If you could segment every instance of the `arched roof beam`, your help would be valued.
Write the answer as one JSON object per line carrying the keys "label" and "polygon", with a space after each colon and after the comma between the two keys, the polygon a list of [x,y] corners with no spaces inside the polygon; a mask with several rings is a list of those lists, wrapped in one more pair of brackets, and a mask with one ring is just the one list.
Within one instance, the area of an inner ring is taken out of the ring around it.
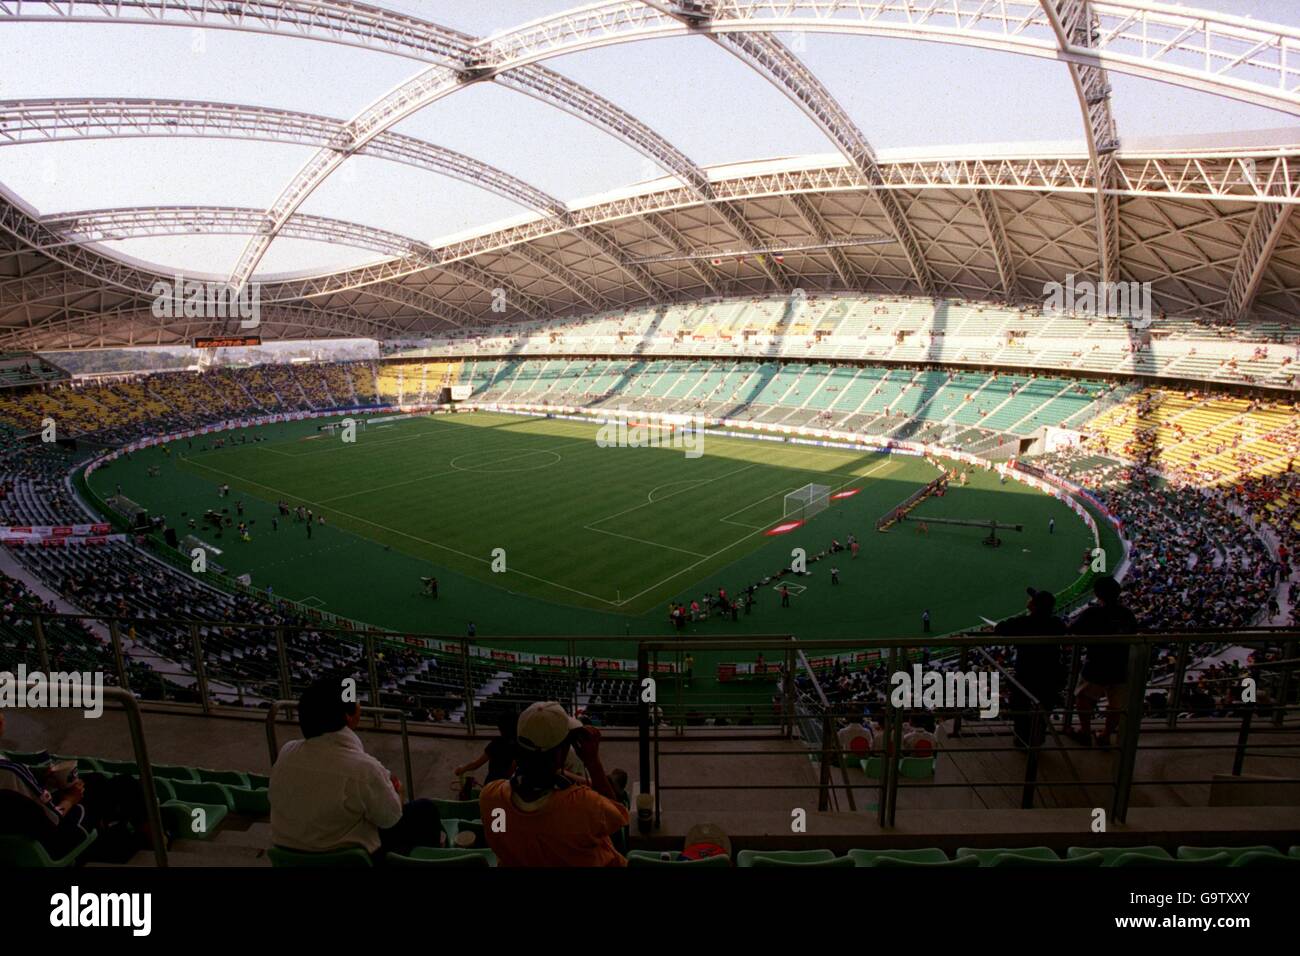
{"label": "arched roof beam", "polygon": [[1227,290],[1220,320],[1227,324],[1233,324],[1245,318],[1257,294],[1272,255],[1285,229],[1292,207],[1283,205],[1262,203],[1255,208],[1241,246]]}
{"label": "arched roof beam", "polygon": [[631,262],[618,244],[608,237],[597,226],[588,226],[575,229],[574,234],[593,247],[604,257],[616,265],[651,299],[665,298],[671,295],[671,291],[652,276],[650,272],[641,265]]}
{"label": "arched roof beam", "polygon": [[[261,107],[203,101],[115,98],[89,99],[0,100],[0,145],[134,137],[214,137],[290,143],[322,147],[338,141],[344,134],[345,122],[323,116]],[[377,135],[358,154],[383,159],[445,175],[486,190],[526,207],[551,215],[561,215],[568,209],[562,201],[502,170],[461,153],[409,136],[390,131]]]}
{"label": "arched roof beam", "polygon": [[574,271],[561,263],[557,257],[544,253],[530,244],[521,244],[510,248],[509,253],[520,258],[561,282],[591,308],[598,311],[613,304],[607,297],[603,296],[588,282]]}
{"label": "arched roof beam", "polygon": [[[76,243],[99,242],[147,237],[187,235],[247,235],[260,227],[263,210],[249,207],[175,205],[171,206],[133,207],[67,212],[43,217],[40,223],[60,237],[37,248],[41,251]],[[364,249],[392,257],[424,258],[430,265],[436,263],[438,257],[429,246],[417,240],[371,226],[327,217],[298,213],[289,220],[282,231],[284,236]]]}
{"label": "arched roof beam", "polygon": [[817,242],[826,246],[825,250],[843,289],[850,290],[860,287],[855,281],[853,269],[842,249],[830,245],[831,240],[828,227],[809,197],[804,194],[792,194],[790,199],[795,209]]}
{"label": "arched roof beam", "polygon": [[[828,137],[872,188],[883,180],[874,152],[864,135],[827,89],[805,65],[773,35],[760,33],[713,33],[709,37],[768,80],[797,105]],[[924,295],[935,296],[934,280],[899,198],[892,193],[872,191],[908,261],[916,284]],[[655,0],[642,0],[648,5],[695,27],[705,27],[712,19],[702,12],[697,17],[682,12],[674,14],[668,4]],[[848,283],[850,273],[833,253],[831,259],[842,282]]]}
{"label": "arched roof beam", "polygon": [[[1083,64],[1225,96],[1285,112],[1300,113],[1300,31],[1230,14],[1138,0],[1109,0],[1091,5],[1100,19],[1100,34],[1093,46],[1059,48],[1040,0],[785,0],[705,0],[712,32],[829,32],[957,44]],[[461,57],[467,36],[394,11],[347,0],[0,0],[0,21],[116,23],[243,31],[317,40],[382,51],[428,62]],[[635,0],[607,0],[539,19],[482,42],[484,50],[504,59],[519,59],[525,52],[532,61],[630,40],[686,35],[692,28]]]}
{"label": "arched roof beam", "polygon": [[[1099,277],[1103,282],[1118,282],[1120,277],[1120,255],[1118,199],[1109,191],[1115,182],[1117,165],[1115,154],[1119,147],[1119,140],[1110,102],[1111,89],[1104,70],[1097,66],[1067,60],[1072,81],[1080,106],[1085,136],[1095,183],[1094,202],[1098,249]],[[1075,48],[1089,48],[1100,39],[1100,25],[1087,0],[1040,0],[1062,52]]]}
{"label": "arched roof beam", "polygon": [[476,286],[492,295],[495,301],[502,301],[506,310],[513,308],[529,320],[540,321],[548,317],[551,312],[541,300],[524,292],[515,283],[468,260],[444,263],[438,267],[448,275]]}
{"label": "arched roof beam", "polygon": [[989,239],[989,245],[997,267],[1002,294],[1008,302],[1017,300],[1021,294],[1015,264],[1006,235],[1004,225],[994,195],[987,189],[977,189],[973,191],[975,202]]}
{"label": "arched roof beam", "polygon": [[690,255],[692,243],[662,215],[648,213],[641,220],[659,240],[669,247],[675,255],[686,257],[683,261],[715,296],[725,296],[725,291],[722,285],[718,283],[712,273],[695,258]]}

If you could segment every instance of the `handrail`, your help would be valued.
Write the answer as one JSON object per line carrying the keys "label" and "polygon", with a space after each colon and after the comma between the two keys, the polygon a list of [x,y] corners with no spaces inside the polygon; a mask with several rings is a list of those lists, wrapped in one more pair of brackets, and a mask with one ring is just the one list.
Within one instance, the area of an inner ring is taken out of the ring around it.
{"label": "handrail", "polygon": [[827,759],[832,751],[832,738],[835,742],[834,750],[837,754],[836,763],[839,764],[850,811],[856,811],[856,803],[844,761],[844,751],[840,750],[832,721],[830,704],[815,673],[802,649],[798,649],[797,653],[801,663],[807,672],[818,695],[823,709],[821,780],[823,784],[819,798],[819,809],[825,809],[821,804],[828,804],[833,797],[833,790],[829,785],[830,767]]}
{"label": "handrail", "polygon": [[[148,755],[139,706],[134,696],[123,688],[107,686],[102,688],[104,701],[114,701],[121,704],[126,714],[145,802],[147,814],[153,838],[153,846],[156,865],[165,869],[168,865],[166,832],[163,825],[152,768]],[[48,709],[82,709],[78,707],[47,705]],[[30,677],[26,683],[29,688],[34,687],[37,681]]]}
{"label": "handrail", "polygon": [[[407,799],[412,800],[416,799],[413,776],[407,720],[405,712],[397,708],[366,706],[366,711],[376,714],[399,715]],[[298,701],[282,699],[271,702],[268,708],[266,723],[266,731],[271,765],[274,766],[279,750],[276,729],[276,719],[281,709],[298,708]]]}

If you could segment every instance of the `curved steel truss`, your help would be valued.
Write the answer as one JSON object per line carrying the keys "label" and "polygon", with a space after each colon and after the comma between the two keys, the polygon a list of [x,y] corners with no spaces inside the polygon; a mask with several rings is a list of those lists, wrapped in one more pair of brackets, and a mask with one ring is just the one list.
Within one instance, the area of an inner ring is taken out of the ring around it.
{"label": "curved steel truss", "polygon": [[103,22],[244,31],[311,39],[388,52],[421,61],[451,60],[471,54],[471,68],[486,77],[509,63],[523,64],[619,42],[686,35],[695,29],[716,32],[829,32],[957,44],[1067,62],[1162,81],[1293,113],[1300,111],[1300,31],[1226,14],[1138,0],[1114,0],[1089,4],[1097,18],[1096,41],[1086,46],[1058,46],[1046,6],[1037,0],[761,0],[702,0],[694,5],[708,12],[707,24],[693,26],[638,0],[612,0],[562,12],[481,41],[397,12],[343,0],[0,0],[0,21]]}
{"label": "curved steel truss", "polygon": [[[1108,72],[1139,76],[1300,115],[1300,31],[1226,15],[1136,0],[635,0],[603,0],[482,39],[383,8],[338,0],[0,0],[0,21],[90,22],[193,27],[263,33],[380,50],[421,63],[421,71],[350,120],[226,103],[127,99],[0,101],[0,145],[124,136],[217,136],[302,144],[317,150],[266,211],[229,207],[165,207],[68,213],[42,219],[0,196],[0,234],[14,241],[0,261],[33,258],[49,266],[0,272],[0,316],[12,294],[35,306],[101,292],[126,299],[146,293],[158,270],[84,247],[84,243],[137,236],[219,231],[250,236],[229,281],[247,284],[277,235],[353,244],[389,258],[331,274],[260,280],[263,302],[328,304],[340,321],[365,322],[390,313],[401,328],[500,321],[499,302],[523,319],[699,296],[831,288],[1021,300],[1032,297],[1033,283],[1064,268],[1109,279],[1163,276],[1170,307],[1243,316],[1260,296],[1276,308],[1300,281],[1276,265],[1294,252],[1290,207],[1300,200],[1296,148],[1153,155],[1123,153],[1111,110]],[[883,161],[818,78],[774,36],[793,31],[889,37],[977,47],[1061,62],[1069,69],[1080,105],[1087,154]],[[813,120],[845,158],[840,166],[773,165],[770,170],[726,179],[704,170],[654,130],[597,94],[542,65],[546,60],[608,45],[690,35],[706,36],[766,78]],[[571,206],[508,173],[460,153],[392,131],[399,122],[447,95],[478,82],[495,82],[581,118],[646,155],[670,175],[658,188],[613,201]],[[298,212],[306,198],[353,155],[373,156],[447,175],[494,192],[535,212],[518,224],[434,247],[387,231]],[[703,248],[764,248],[783,243],[802,252],[713,266],[688,253]],[[1176,239],[1204,223],[1219,223],[1239,240],[1231,255]],[[890,238],[877,248],[842,242],[866,234]],[[1156,235],[1170,237],[1167,260],[1154,252]],[[800,236],[764,234],[777,221]]]}

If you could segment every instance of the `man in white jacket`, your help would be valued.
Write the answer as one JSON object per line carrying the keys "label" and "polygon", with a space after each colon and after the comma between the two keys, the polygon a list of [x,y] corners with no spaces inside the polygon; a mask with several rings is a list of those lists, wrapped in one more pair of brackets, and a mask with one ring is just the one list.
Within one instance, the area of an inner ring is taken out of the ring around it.
{"label": "man in white jacket", "polygon": [[442,832],[437,808],[430,800],[416,800],[402,805],[400,780],[367,752],[355,732],[362,712],[341,679],[322,679],[310,686],[299,701],[299,722],[305,739],[285,743],[272,770],[270,786],[272,841],[277,847],[318,853],[358,845],[378,859],[388,852],[408,854],[414,846],[440,846]]}

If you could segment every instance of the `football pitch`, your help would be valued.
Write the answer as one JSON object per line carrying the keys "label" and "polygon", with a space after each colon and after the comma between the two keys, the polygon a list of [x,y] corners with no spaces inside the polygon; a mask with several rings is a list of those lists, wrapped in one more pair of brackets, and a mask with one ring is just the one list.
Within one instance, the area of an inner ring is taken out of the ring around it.
{"label": "football pitch", "polygon": [[[773,581],[761,589],[757,608],[740,622],[710,621],[695,633],[721,629],[836,637],[916,633],[922,609],[930,608],[939,634],[1022,608],[1024,585],[1062,589],[1077,578],[1081,552],[1092,540],[1076,516],[1050,497],[977,471],[968,486],[925,501],[916,514],[1023,522],[1025,533],[1005,532],[1003,548],[985,548],[980,529],[933,526],[926,536],[907,523],[878,534],[875,520],[939,473],[919,457],[706,436],[698,458],[672,447],[601,447],[595,424],[478,412],[358,426],[353,443],[311,421],[271,425],[228,434],[226,447],[216,448],[213,435],[141,452],[92,474],[91,486],[103,497],[116,488],[218,550],[221,567],[277,594],[376,625],[460,636],[472,620],[480,634],[667,634],[666,604],[725,588],[733,593],[786,567],[796,546],[812,557],[854,533],[864,546],[856,560],[845,552],[808,565],[810,575],[791,578],[792,608],[780,608]],[[782,534],[784,495],[812,481],[842,495],[801,526]],[[249,523],[249,541],[188,522],[211,508]],[[277,513],[279,501],[308,508],[327,523],[307,526]],[[421,577],[439,577],[437,601],[421,594]],[[830,584],[829,567],[840,568],[840,584]]]}

